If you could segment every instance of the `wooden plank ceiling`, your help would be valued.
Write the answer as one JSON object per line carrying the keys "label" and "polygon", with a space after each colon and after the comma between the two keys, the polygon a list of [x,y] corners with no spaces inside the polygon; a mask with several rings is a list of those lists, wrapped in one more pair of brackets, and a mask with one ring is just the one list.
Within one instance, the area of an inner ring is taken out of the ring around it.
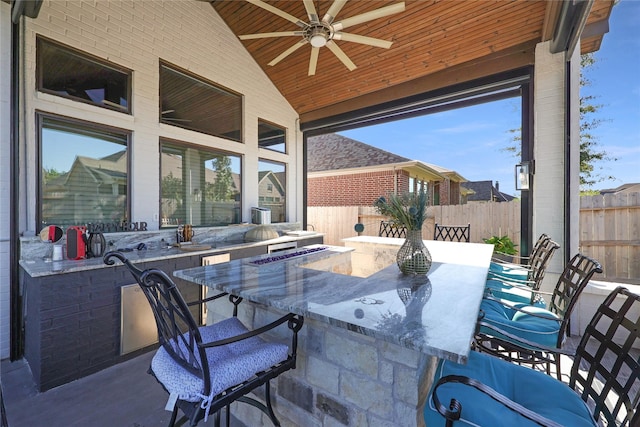
{"label": "wooden plank ceiling", "polygon": [[[301,36],[266,38],[241,42],[301,117],[301,122],[319,119],[461,82],[532,64],[535,44],[552,38],[560,10],[558,1],[535,0],[523,1],[489,0],[466,1],[458,0],[406,0],[403,12],[349,27],[343,32],[393,41],[391,48],[387,49],[346,41],[335,41],[358,68],[350,72],[327,47],[321,47],[315,76],[308,76],[311,47],[308,43],[272,67],[268,63],[300,40]],[[262,8],[243,0],[218,0],[211,4],[236,35],[301,30],[295,24]],[[400,2],[396,0],[349,0],[337,15],[337,21]],[[302,0],[265,0],[269,4],[308,23],[307,14]],[[608,20],[614,0],[595,0],[587,24]],[[601,34],[582,41],[582,54],[599,49],[602,38]],[[326,12],[334,0],[313,0],[320,19]]]}

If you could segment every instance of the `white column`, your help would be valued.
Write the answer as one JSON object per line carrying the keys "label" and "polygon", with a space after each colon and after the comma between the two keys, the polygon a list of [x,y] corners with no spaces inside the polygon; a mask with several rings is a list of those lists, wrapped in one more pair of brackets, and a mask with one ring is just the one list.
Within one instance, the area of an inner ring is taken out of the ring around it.
{"label": "white column", "polygon": [[0,1],[0,359],[8,358],[10,353],[10,265],[10,205],[9,201],[11,176],[9,172],[11,163],[10,152],[10,90],[11,80],[10,76],[11,62],[11,5]]}
{"label": "white column", "polygon": [[569,248],[569,253],[573,250],[565,240],[565,216],[564,212],[565,200],[565,170],[566,164],[565,145],[566,107],[565,103],[566,85],[566,71],[567,64],[564,53],[550,54],[549,42],[537,44],[535,55],[534,86],[534,150],[535,170],[533,190],[533,236],[535,240],[540,234],[545,233],[562,246],[555,254],[548,268],[548,272],[543,288],[551,290],[564,266],[563,248]]}

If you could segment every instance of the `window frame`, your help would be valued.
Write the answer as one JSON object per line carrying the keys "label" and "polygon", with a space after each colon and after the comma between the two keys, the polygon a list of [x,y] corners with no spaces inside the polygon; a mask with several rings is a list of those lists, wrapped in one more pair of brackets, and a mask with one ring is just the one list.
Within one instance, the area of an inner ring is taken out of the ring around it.
{"label": "window frame", "polygon": [[[283,221],[274,221],[274,217],[272,213],[272,223],[285,223],[289,221],[288,209],[289,199],[288,195],[289,189],[288,177],[287,176],[290,163],[261,157],[259,157],[258,160],[258,177],[261,171],[260,166],[261,163],[280,165],[284,167],[284,174],[285,180],[284,187],[284,201],[282,209],[284,217]],[[273,187],[270,192],[270,196],[265,195],[263,200],[260,199],[260,188],[259,190],[260,181],[257,182],[258,188],[258,206],[261,207],[261,202],[267,202],[267,197],[269,197],[271,203],[281,202],[282,198],[279,194],[277,197],[272,194],[274,194]],[[271,183],[266,185],[272,185]]]}
{"label": "window frame", "polygon": [[[245,107],[243,94],[216,83],[202,76],[180,67],[167,61],[160,59],[158,69],[158,92],[159,96],[158,111],[158,123],[169,126],[172,126],[198,133],[240,143],[245,143],[244,120],[244,115]],[[239,101],[239,138],[237,139],[221,134],[215,134],[184,125],[178,122],[170,123],[162,120],[163,104],[163,90],[161,78],[163,67],[175,73],[181,74],[188,78],[195,80],[202,84],[210,86],[229,95],[236,96]]]}
{"label": "window frame", "polygon": [[44,197],[42,184],[43,180],[43,176],[42,171],[43,167],[43,135],[42,133],[45,120],[48,119],[64,122],[72,126],[81,126],[90,127],[95,130],[116,133],[120,133],[126,138],[127,160],[127,190],[126,199],[125,221],[132,221],[131,215],[132,199],[132,168],[131,153],[132,131],[125,129],[84,120],[37,110],[36,111],[36,147],[37,151],[36,162],[36,181],[37,185],[36,198],[36,223],[35,230],[41,231],[43,216],[43,201]]}
{"label": "window frame", "polygon": [[[158,144],[159,161],[158,170],[158,204],[159,226],[159,230],[164,230],[178,227],[172,224],[162,225],[162,181],[163,177],[162,166],[163,144],[167,144],[184,149],[190,148],[213,153],[238,157],[240,161],[240,168],[239,209],[240,215],[238,223],[230,223],[225,226],[231,226],[243,223],[242,213],[243,211],[243,196],[244,180],[243,165],[245,160],[243,154],[231,151],[196,143],[192,143],[180,140],[160,136]],[[193,225],[194,228],[203,227],[216,227],[219,225]],[[203,190],[201,190],[202,197],[204,197]]]}
{"label": "window frame", "polygon": [[[277,153],[288,154],[289,149],[288,138],[288,130],[286,127],[282,126],[270,121],[258,117],[258,148],[263,149],[269,150],[269,151]],[[284,146],[284,151],[274,149],[267,146],[260,146],[260,125],[262,124],[266,125],[283,130]]]}
{"label": "window frame", "polygon": [[[36,38],[36,91],[71,100],[77,102],[127,114],[132,116],[133,92],[132,88],[133,74],[133,70],[78,49],[38,34]],[[91,62],[104,67],[127,75],[126,83],[127,87],[126,93],[127,99],[127,104],[126,108],[108,104],[95,102],[79,97],[61,94],[53,90],[45,88],[43,75],[44,71],[40,55],[42,46],[45,43],[50,44],[84,60]]]}

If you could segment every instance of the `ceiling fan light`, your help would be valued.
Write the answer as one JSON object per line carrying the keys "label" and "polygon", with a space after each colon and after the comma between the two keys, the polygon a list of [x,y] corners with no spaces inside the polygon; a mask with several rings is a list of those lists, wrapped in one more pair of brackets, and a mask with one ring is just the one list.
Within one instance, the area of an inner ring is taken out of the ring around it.
{"label": "ceiling fan light", "polygon": [[309,41],[312,46],[317,48],[322,47],[326,45],[327,41],[326,37],[322,34],[315,34],[310,37]]}

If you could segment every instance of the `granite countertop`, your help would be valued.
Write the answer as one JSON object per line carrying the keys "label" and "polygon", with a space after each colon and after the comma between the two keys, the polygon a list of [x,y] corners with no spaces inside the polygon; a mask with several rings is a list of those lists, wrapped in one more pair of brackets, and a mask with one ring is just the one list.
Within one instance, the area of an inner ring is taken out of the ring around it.
{"label": "granite countertop", "polygon": [[[217,242],[209,248],[200,251],[186,250],[173,246],[163,249],[159,248],[155,249],[134,250],[124,252],[128,259],[135,263],[155,261],[173,258],[221,253],[225,253],[231,250],[296,241],[310,236],[310,234],[303,234],[299,236],[293,235],[285,235],[277,238],[259,242],[227,241]],[[23,259],[19,261],[20,265],[29,276],[38,277],[105,268],[110,267],[103,263],[102,257],[87,259],[54,261],[39,259]],[[123,247],[130,248],[129,244]]]}
{"label": "granite countertop", "polygon": [[[254,261],[269,259],[273,254],[202,267],[176,271],[174,276],[188,281],[220,290],[284,311],[293,313],[420,351],[427,354],[461,363],[466,363],[484,289],[493,246],[481,244],[425,241],[434,261],[428,276],[404,276],[395,263],[365,278],[336,273],[327,265],[323,268],[314,267],[334,258],[338,265],[353,248],[320,245],[327,249],[261,264]],[[295,249],[282,254],[296,253]]]}

